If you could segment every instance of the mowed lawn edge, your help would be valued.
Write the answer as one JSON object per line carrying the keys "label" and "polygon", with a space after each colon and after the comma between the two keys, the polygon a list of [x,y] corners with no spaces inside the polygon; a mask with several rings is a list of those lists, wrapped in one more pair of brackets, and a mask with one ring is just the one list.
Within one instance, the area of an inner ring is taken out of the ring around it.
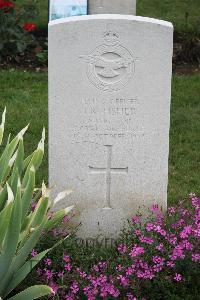
{"label": "mowed lawn edge", "polygon": [[[173,76],[172,86],[171,120],[170,139],[169,174],[168,197],[168,203],[171,204],[176,202],[180,199],[187,197],[188,193],[193,192],[200,194],[200,105],[200,75],[191,75]],[[46,132],[45,155],[43,164],[38,173],[37,181],[39,184],[43,179],[48,182],[48,86],[47,81],[48,77],[47,73],[37,73],[12,70],[9,71],[3,70],[0,73],[0,114],[6,105],[7,109],[7,119],[5,131],[6,136],[10,133],[14,135],[23,127],[30,123],[29,130],[25,137],[26,154],[28,155],[31,151],[35,149],[40,138],[43,127],[46,127]]]}

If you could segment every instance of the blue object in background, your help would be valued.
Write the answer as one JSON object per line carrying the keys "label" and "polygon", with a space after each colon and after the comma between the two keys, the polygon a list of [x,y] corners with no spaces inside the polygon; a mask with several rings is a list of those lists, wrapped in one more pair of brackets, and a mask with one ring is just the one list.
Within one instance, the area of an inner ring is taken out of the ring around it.
{"label": "blue object in background", "polygon": [[87,0],[50,0],[49,7],[49,19],[50,21],[53,20],[67,17],[83,15],[87,15]]}

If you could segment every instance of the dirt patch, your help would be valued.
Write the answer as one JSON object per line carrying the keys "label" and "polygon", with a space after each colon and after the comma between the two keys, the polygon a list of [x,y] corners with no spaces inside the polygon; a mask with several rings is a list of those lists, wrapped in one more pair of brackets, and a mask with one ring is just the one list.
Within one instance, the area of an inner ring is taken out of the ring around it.
{"label": "dirt patch", "polygon": [[185,64],[184,63],[179,65],[180,64],[175,65],[174,63],[173,68],[173,74],[181,75],[185,75],[189,74],[187,75],[199,74],[200,72],[200,67],[199,65]]}

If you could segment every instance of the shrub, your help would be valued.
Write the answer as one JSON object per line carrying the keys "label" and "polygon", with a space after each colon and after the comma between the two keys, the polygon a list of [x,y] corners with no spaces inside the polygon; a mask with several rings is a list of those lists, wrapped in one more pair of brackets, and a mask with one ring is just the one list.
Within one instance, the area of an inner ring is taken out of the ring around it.
{"label": "shrub", "polygon": [[[112,251],[108,249],[105,251],[110,252],[110,256],[105,255],[98,261],[97,254],[101,251],[98,249],[90,249],[85,248],[83,255],[77,259],[79,249],[77,244],[76,256],[67,249],[63,255],[62,261],[58,266],[58,256],[54,262],[54,257],[44,260],[41,266],[37,269],[37,273],[40,280],[49,284],[54,290],[58,299],[72,300],[75,299],[126,299],[130,300],[143,299],[197,299],[199,294],[199,278],[200,272],[199,268],[200,256],[199,248],[200,244],[200,199],[194,195],[190,195],[189,201],[181,203],[175,207],[169,207],[167,214],[163,214],[158,205],[154,205],[150,208],[147,217],[139,213],[133,217],[128,229],[124,230],[118,242],[118,246]],[[90,257],[91,262],[87,261],[87,257]]]}
{"label": "shrub", "polygon": [[37,28],[34,23],[29,23],[28,20],[34,18],[36,14],[35,6],[31,5],[27,5],[18,10],[15,7],[13,1],[0,0],[0,59],[9,56],[14,57],[16,54],[24,52],[28,46],[32,44],[34,40],[34,36],[30,33]]}
{"label": "shrub", "polygon": [[[52,216],[50,209],[52,206],[49,199],[49,191],[43,182],[42,189],[35,189],[35,174],[43,159],[44,149],[45,132],[43,130],[42,138],[38,145],[37,149],[30,155],[24,159],[24,148],[23,137],[28,127],[28,125],[18,133],[18,135],[11,140],[9,136],[7,143],[0,157],[0,251],[0,299],[5,299],[21,282],[29,273],[32,269],[51,249],[44,250],[31,258],[29,256],[39,239],[43,230],[49,230],[61,222],[63,218],[71,209],[71,207],[59,211]],[[48,286],[38,285],[29,288],[13,297],[9,298],[13,300],[32,299],[36,299],[44,295],[52,293],[52,289]],[[4,135],[5,114],[5,110],[2,117],[2,122],[0,126],[0,146]],[[54,202],[56,202],[65,197],[68,192],[67,191],[58,195]],[[32,212],[30,209],[33,197],[38,199]]]}

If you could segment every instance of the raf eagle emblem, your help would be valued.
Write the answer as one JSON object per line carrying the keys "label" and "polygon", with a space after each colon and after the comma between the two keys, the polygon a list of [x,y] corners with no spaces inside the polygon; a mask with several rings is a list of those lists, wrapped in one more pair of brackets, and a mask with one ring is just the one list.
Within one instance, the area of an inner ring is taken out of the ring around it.
{"label": "raf eagle emblem", "polygon": [[132,77],[134,73],[134,59],[131,52],[126,48],[120,44],[119,38],[118,34],[109,31],[104,34],[104,44],[99,45],[91,54],[87,55],[82,55],[78,57],[87,63],[87,76],[91,83],[96,86],[96,88],[100,89],[104,91],[116,91],[122,89],[129,81]]}
{"label": "raf eagle emblem", "polygon": [[83,56],[80,58],[82,58],[88,63],[94,66],[95,67],[97,67],[96,73],[101,76],[107,78],[113,78],[119,76],[120,74],[117,70],[121,69],[122,68],[127,68],[131,63],[132,65],[133,59],[131,58],[121,58],[113,60],[109,60],[103,57],[99,57],[95,55],[91,55],[87,56]]}

